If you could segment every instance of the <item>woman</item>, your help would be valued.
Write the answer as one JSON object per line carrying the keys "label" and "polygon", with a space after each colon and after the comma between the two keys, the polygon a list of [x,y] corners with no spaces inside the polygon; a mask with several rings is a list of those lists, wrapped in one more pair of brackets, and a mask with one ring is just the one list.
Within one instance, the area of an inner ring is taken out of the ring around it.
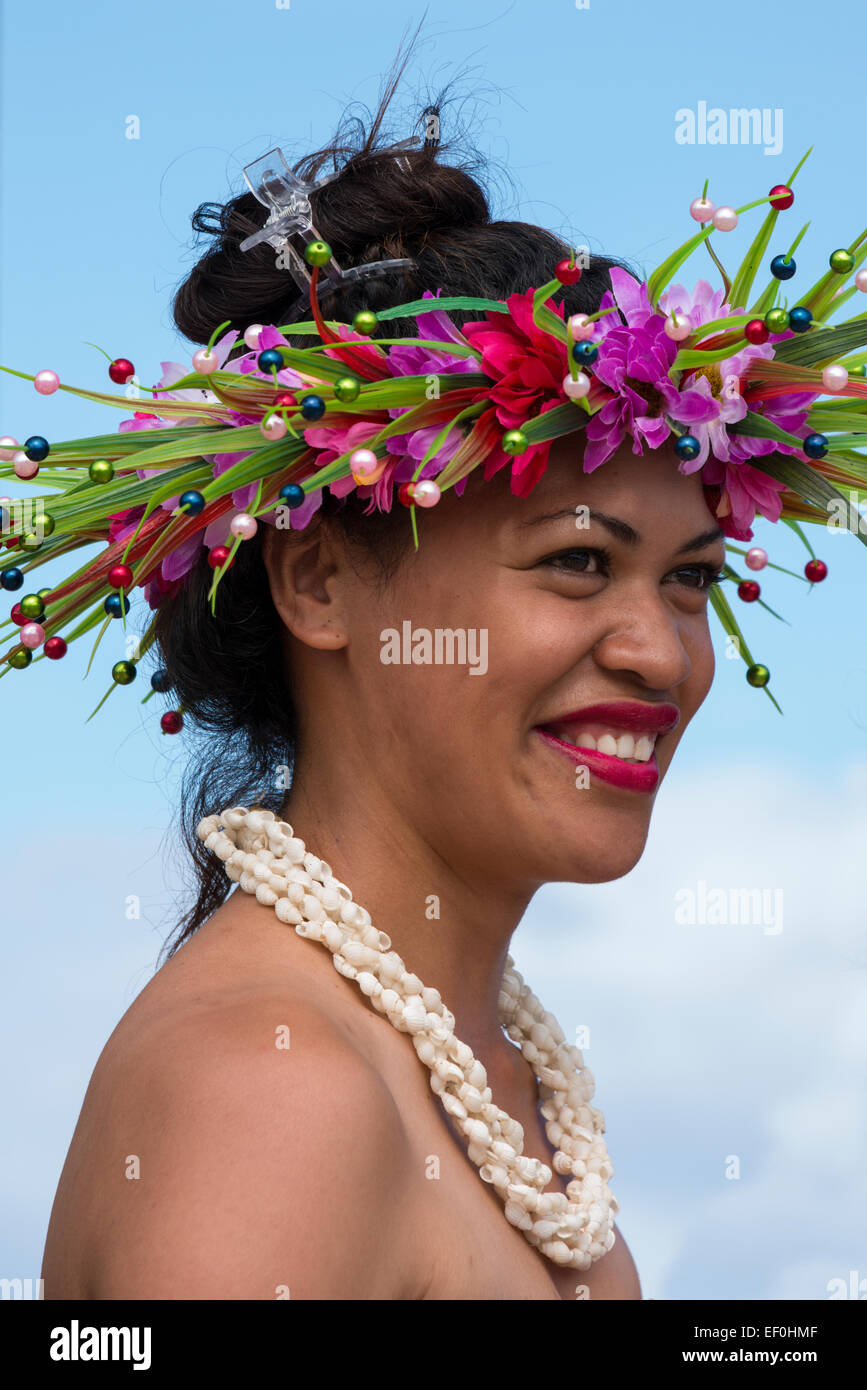
{"label": "woman", "polygon": [[[216,560],[221,578],[213,617],[214,537],[187,548],[183,566],[148,570],[161,668],[155,681],[206,734],[185,806],[201,891],[165,962],[109,1038],[89,1087],[53,1208],[43,1270],[46,1298],[641,1299],[636,1266],[616,1226],[601,1114],[589,1105],[593,1079],[509,969],[508,942],[537,888],[546,882],[607,882],[628,873],[644,851],[655,793],[714,675],[707,609],[748,492],[753,509],[816,517],[810,505],[743,462],[735,484],[714,455],[700,472],[726,408],[718,369],[681,386],[676,408],[695,433],[657,435],[652,394],[669,390],[630,363],[616,402],[640,400],[627,431],[622,412],[597,413],[601,428],[511,450],[535,465],[473,469],[434,500],[407,480],[444,480],[458,435],[418,469],[445,417],[383,460],[353,456],[355,488],[313,491],[288,483],[291,527],[263,526]],[[467,172],[445,166],[432,145],[399,155],[377,145],[382,109],[365,143],[311,199],[316,239],[343,268],[410,257],[415,267],[308,295],[314,311],[341,323],[434,293],[506,300],[547,283],[555,261],[564,267],[553,311],[594,346],[637,311],[618,263],[594,257],[578,279],[569,249],[539,227],[491,221],[484,194]],[[175,299],[176,324],[192,342],[211,345],[218,324],[257,329],[306,316],[307,303],[264,243],[248,255],[240,243],[263,225],[254,197],[245,195],[199,225],[219,235]],[[440,336],[453,373],[478,384],[478,356],[459,356],[468,342],[499,385],[499,435],[522,392],[533,398],[523,420],[558,404],[579,414],[584,383],[570,355],[571,389],[549,400],[534,375],[508,386],[510,362],[497,361],[496,317],[468,309],[382,323],[380,337]],[[404,506],[367,512],[381,478],[417,506],[418,548]],[[335,361],[366,369],[360,332],[326,340]],[[114,513],[113,542],[134,544],[148,518]],[[303,436],[327,460],[344,454],[325,423]],[[789,388],[785,429],[818,392]],[[806,409],[776,455],[794,456],[808,429]],[[683,307],[670,298],[665,332],[677,351]],[[295,169],[307,181],[325,165],[326,150]],[[233,502],[265,515],[262,492]],[[348,442],[369,441],[397,409]],[[302,429],[296,391],[282,406]],[[597,368],[616,368],[613,337]],[[428,342],[428,378],[444,362]],[[310,334],[284,340],[309,349]]]}

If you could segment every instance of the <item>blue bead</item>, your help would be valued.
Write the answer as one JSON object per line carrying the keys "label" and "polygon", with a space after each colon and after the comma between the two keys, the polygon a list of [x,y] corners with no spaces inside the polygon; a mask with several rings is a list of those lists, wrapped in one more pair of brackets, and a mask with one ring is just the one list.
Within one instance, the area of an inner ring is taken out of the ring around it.
{"label": "blue bead", "polygon": [[6,590],[13,591],[22,587],[24,578],[23,572],[16,567],[10,567],[0,572],[0,585]]}
{"label": "blue bead", "polygon": [[809,458],[818,459],[824,456],[827,452],[828,444],[828,440],[826,436],[820,433],[813,433],[806,437],[803,443],[803,451]]}
{"label": "blue bead", "polygon": [[674,446],[676,454],[681,460],[690,461],[696,458],[700,451],[700,442],[696,437],[689,434],[684,434],[678,438]]}
{"label": "blue bead", "polygon": [[572,349],[573,359],[583,366],[592,365],[598,356],[598,346],[590,341],[584,340],[574,344]]}
{"label": "blue bead", "polygon": [[167,693],[172,687],[172,681],[168,671],[164,668],[159,668],[152,673],[150,683],[153,690],[158,693]]}
{"label": "blue bead", "polygon": [[45,459],[49,452],[49,442],[42,436],[35,435],[28,438],[23,445],[23,451],[28,459],[39,462]]}
{"label": "blue bead", "polygon": [[205,500],[203,495],[199,492],[195,490],[188,490],[181,495],[179,501],[180,508],[185,511],[188,516],[197,516],[202,512],[205,506]]}
{"label": "blue bead", "polygon": [[281,369],[283,366],[283,357],[280,351],[274,348],[265,350],[258,355],[257,364],[260,370],[269,374],[273,368]]}
{"label": "blue bead", "polygon": [[304,418],[308,420],[318,420],[325,414],[325,402],[322,397],[315,394],[308,394],[301,398],[300,403],[301,413]]}
{"label": "blue bead", "polygon": [[798,333],[807,331],[811,325],[813,317],[811,311],[805,307],[801,306],[797,306],[789,312],[789,326],[792,331]]}
{"label": "blue bead", "polygon": [[116,593],[107,597],[104,602],[104,607],[107,614],[112,617],[117,618],[128,613],[130,609],[130,602],[127,597]]}
{"label": "blue bead", "polygon": [[771,274],[779,280],[787,280],[793,277],[796,271],[796,264],[794,259],[789,259],[781,254],[773,258],[770,266]]}
{"label": "blue bead", "polygon": [[291,509],[301,506],[305,500],[305,494],[303,488],[297,484],[288,484],[280,489],[279,495],[285,505]]}

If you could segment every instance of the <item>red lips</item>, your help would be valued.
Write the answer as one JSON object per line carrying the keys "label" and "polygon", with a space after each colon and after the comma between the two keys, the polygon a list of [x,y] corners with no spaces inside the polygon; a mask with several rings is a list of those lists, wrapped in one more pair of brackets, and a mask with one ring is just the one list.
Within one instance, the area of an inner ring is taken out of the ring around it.
{"label": "red lips", "polygon": [[579,724],[583,727],[593,722],[603,723],[617,729],[633,733],[655,733],[661,735],[671,731],[679,724],[680,714],[678,707],[671,703],[652,704],[633,701],[613,701],[591,705],[558,717],[554,720],[546,721],[540,727],[550,729],[569,724]]}
{"label": "red lips", "polygon": [[569,726],[577,726],[576,733],[593,723],[602,723],[616,730],[639,734],[666,734],[679,724],[680,710],[672,703],[656,704],[628,701],[613,701],[587,706],[535,729],[548,745],[569,759],[576,769],[583,766],[596,778],[618,788],[646,794],[654,791],[659,781],[659,769],[654,752],[646,763],[631,763],[612,755],[577,747],[558,735],[557,730],[567,733]]}

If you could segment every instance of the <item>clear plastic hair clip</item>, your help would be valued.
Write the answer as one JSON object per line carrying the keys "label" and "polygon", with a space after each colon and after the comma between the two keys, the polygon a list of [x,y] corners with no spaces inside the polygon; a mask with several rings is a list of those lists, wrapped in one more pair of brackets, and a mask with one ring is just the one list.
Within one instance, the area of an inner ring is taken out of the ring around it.
{"label": "clear plastic hair clip", "polygon": [[[275,148],[243,168],[244,178],[255,197],[269,212],[263,227],[240,243],[242,253],[265,241],[286,256],[289,270],[302,293],[302,303],[296,306],[290,322],[309,304],[310,269],[303,257],[303,250],[311,241],[324,240],[314,225],[309,194],[340,177],[341,169],[327,174],[308,184],[298,178],[287,163],[281,149]],[[411,267],[416,263],[410,259],[383,260],[343,270],[333,257],[320,269],[323,276],[336,284]],[[400,151],[419,144],[418,137],[411,137],[377,153],[394,153],[396,160],[406,162]]]}

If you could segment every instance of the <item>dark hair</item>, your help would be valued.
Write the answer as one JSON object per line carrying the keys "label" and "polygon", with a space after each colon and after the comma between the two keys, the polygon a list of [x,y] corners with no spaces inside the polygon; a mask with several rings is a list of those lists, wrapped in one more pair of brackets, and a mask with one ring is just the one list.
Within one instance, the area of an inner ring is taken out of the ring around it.
{"label": "dark hair", "polygon": [[[488,196],[474,174],[489,167],[473,152],[450,164],[442,156],[454,146],[443,142],[405,150],[398,159],[383,150],[406,133],[386,134],[384,120],[407,59],[393,67],[377,110],[367,129],[358,118],[345,118],[332,143],[291,166],[306,181],[335,168],[340,176],[310,195],[314,224],[343,268],[382,259],[412,257],[417,267],[321,296],[324,314],[348,322],[362,308],[378,309],[419,298],[424,290],[500,299],[552,279],[554,265],[572,249],[553,233],[523,222],[491,220]],[[180,824],[197,873],[197,898],[166,946],[169,955],[223,903],[232,886],[218,860],[198,842],[195,831],[199,819],[231,803],[257,803],[278,811],[286,796],[277,769],[291,766],[297,719],[286,677],[281,628],[271,597],[257,537],[239,547],[234,565],[221,582],[214,618],[206,598],[212,577],[205,552],[181,589],[160,603],[154,622],[157,647],[194,737],[183,789]],[[301,296],[293,279],[275,265],[275,252],[266,242],[243,254],[238,244],[263,225],[265,210],[249,191],[223,204],[205,203],[192,216],[194,230],[214,240],[177,291],[172,309],[176,326],[194,344],[206,343],[217,325],[227,320],[242,334],[250,323],[286,324]],[[395,573],[412,534],[403,508],[364,517],[356,494],[338,500],[326,491],[313,525],[336,524],[347,542],[384,579]],[[593,312],[610,285],[609,268],[624,262],[593,255],[579,282],[559,294],[566,313]],[[414,335],[414,319],[390,320],[391,336]],[[443,118],[443,95],[421,117],[429,131],[430,117]],[[311,338],[285,334],[290,344],[309,347]],[[458,325],[479,314],[454,312],[451,316]]]}

